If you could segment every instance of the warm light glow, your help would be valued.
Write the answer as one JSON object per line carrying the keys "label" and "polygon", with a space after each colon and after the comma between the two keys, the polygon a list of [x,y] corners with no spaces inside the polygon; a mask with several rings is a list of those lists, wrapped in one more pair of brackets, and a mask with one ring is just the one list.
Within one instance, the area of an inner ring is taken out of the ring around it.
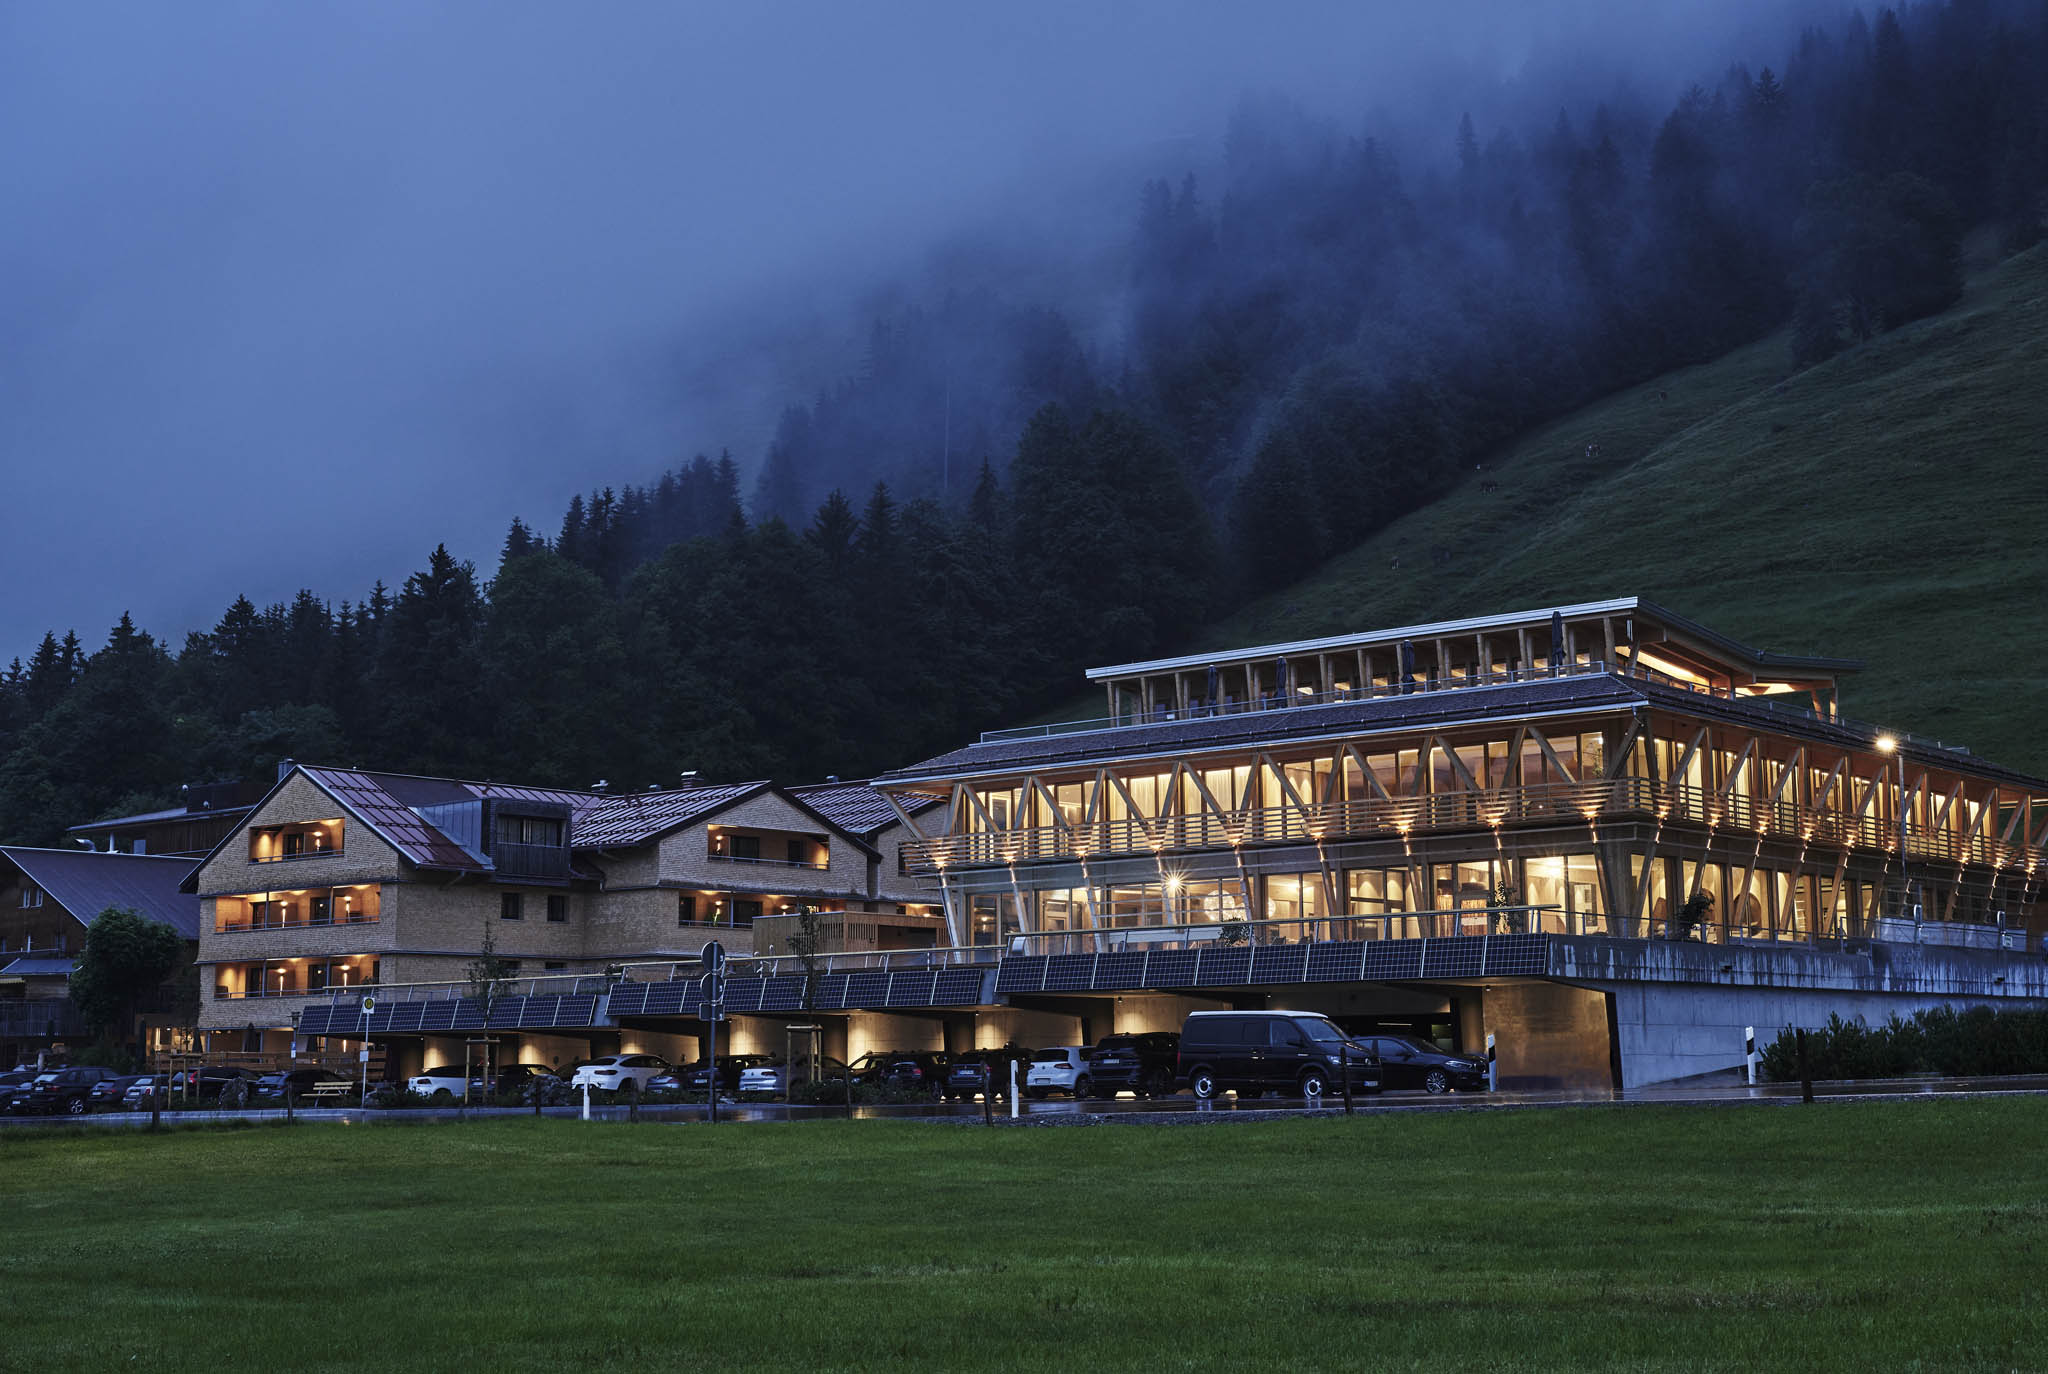
{"label": "warm light glow", "polygon": [[1877,736],[1875,746],[1880,752],[1890,754],[1898,748],[1898,740],[1890,734]]}

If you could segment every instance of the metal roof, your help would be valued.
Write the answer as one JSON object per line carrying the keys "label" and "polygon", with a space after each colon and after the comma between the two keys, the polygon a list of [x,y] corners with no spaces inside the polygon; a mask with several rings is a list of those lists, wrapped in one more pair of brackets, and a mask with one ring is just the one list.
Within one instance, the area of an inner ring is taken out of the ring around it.
{"label": "metal roof", "polygon": [[0,846],[0,854],[84,926],[107,907],[127,908],[174,927],[185,939],[198,939],[200,910],[196,898],[181,893],[180,886],[195,866],[193,859],[80,850],[67,850]]}
{"label": "metal roof", "polygon": [[1586,617],[1638,614],[1713,646],[1740,663],[1771,667],[1806,668],[1830,672],[1852,672],[1864,666],[1861,660],[1785,655],[1758,650],[1653,603],[1634,596],[1351,633],[1327,637],[1216,650],[1211,652],[1092,668],[1085,673],[1090,682],[1205,668],[1218,663],[1301,656],[1408,640],[1423,640],[1521,627],[1537,628],[1548,625],[1554,616],[1569,621]]}
{"label": "metal roof", "polygon": [[[790,788],[789,792],[841,829],[857,835],[871,836],[900,819],[887,797],[866,781],[849,783],[826,783]],[[905,811],[914,815],[944,801],[943,797],[931,794],[899,793],[896,798]]]}
{"label": "metal roof", "polygon": [[576,849],[627,847],[639,845],[771,788],[766,780],[739,783],[694,785],[684,788],[600,798],[597,804],[575,814],[571,827],[571,844]]}
{"label": "metal roof", "polygon": [[22,956],[0,968],[0,977],[14,977],[18,978],[63,976],[69,978],[75,967],[75,959],[68,956]]}
{"label": "metal roof", "polygon": [[240,815],[250,810],[250,806],[245,805],[194,811],[182,806],[68,826],[65,833],[79,833],[89,831],[100,831],[123,826],[189,819],[202,820],[215,817]]}
{"label": "metal roof", "polygon": [[[411,809],[414,805],[432,805],[474,797],[459,784],[448,780],[414,778],[408,775],[385,775],[301,765],[297,770],[328,793],[410,861],[419,866],[456,871],[485,871],[485,866],[470,853]],[[445,784],[436,789],[418,784]]]}

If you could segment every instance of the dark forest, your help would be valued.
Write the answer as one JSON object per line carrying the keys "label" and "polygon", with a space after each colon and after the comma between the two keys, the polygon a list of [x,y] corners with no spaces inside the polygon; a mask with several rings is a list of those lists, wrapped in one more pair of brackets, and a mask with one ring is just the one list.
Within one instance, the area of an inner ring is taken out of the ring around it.
{"label": "dark forest", "polygon": [[1561,99],[1536,127],[1455,129],[1449,158],[1416,159],[1369,129],[1342,130],[1276,100],[1245,100],[1231,122],[1217,186],[1185,179],[1133,187],[1122,347],[1093,350],[1053,307],[956,293],[876,319],[862,363],[827,393],[786,412],[750,486],[731,457],[694,457],[652,483],[579,495],[558,522],[514,523],[489,579],[439,548],[401,585],[333,603],[310,591],[268,608],[238,598],[212,629],[170,647],[124,618],[96,648],[54,632],[0,676],[0,839],[50,844],[68,823],[173,804],[180,783],[266,777],[279,757],[557,785],[670,786],[688,769],[706,778],[863,776],[1058,705],[1074,693],[1082,665],[1148,656],[1433,499],[1508,438],[1603,395],[1789,327],[1788,373],[1955,301],[1966,239],[2014,252],[2040,239],[2048,174],[2048,4],[1957,0],[1847,17],[1754,66],[1706,74],[1669,108]]}

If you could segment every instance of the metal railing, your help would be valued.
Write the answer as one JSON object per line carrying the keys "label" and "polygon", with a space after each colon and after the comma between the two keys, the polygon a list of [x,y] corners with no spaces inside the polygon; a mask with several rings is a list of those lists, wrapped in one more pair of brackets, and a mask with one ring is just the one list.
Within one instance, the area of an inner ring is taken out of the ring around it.
{"label": "metal railing", "polygon": [[1250,948],[1323,943],[1520,934],[1610,934],[1605,916],[1570,913],[1558,905],[1453,908],[1378,914],[1172,922],[1161,918],[1179,913],[1151,911],[1134,916],[1125,913],[1103,914],[1094,928],[1020,934],[1010,937],[1008,953],[1033,955]]}
{"label": "metal railing", "polygon": [[[910,871],[928,874],[949,866],[1005,866],[1018,863],[1270,844],[1333,841],[1452,831],[1476,831],[1530,823],[1595,823],[1604,818],[1636,817],[1660,822],[1674,820],[1828,846],[1894,851],[1903,833],[1895,821],[1635,777],[1617,779],[1248,809],[1221,814],[1207,811],[1156,818],[1134,817],[948,835],[902,845]],[[1952,829],[1930,830],[1909,823],[1903,831],[1905,854],[1913,859],[2005,866],[2026,861],[2026,850],[1980,833],[1966,840]]]}
{"label": "metal railing", "polygon": [[325,916],[294,919],[279,918],[249,919],[240,921],[216,919],[214,933],[238,933],[256,930],[286,930],[304,928],[321,928],[379,923],[381,915],[372,913],[350,912],[337,916],[331,913]]}
{"label": "metal railing", "polygon": [[713,862],[717,862],[820,871],[829,869],[829,861],[815,861],[780,859],[709,852],[706,857]]}

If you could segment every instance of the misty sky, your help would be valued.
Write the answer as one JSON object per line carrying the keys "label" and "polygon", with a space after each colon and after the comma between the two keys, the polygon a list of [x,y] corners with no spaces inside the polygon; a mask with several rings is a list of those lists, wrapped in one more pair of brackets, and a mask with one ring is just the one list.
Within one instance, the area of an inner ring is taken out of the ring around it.
{"label": "misty sky", "polygon": [[[0,227],[0,662],[71,626],[94,648],[123,609],[171,643],[212,623],[237,591],[267,603],[307,585],[333,601],[404,579],[441,540],[489,574],[512,515],[550,528],[572,491],[647,479],[671,461],[726,444],[751,472],[778,408],[859,359],[855,303],[945,239],[1003,222],[1041,244],[1071,239],[1077,258],[1112,250],[1136,205],[1137,177],[1213,157],[1230,104],[1243,92],[1283,92],[1355,130],[1380,110],[1475,104],[1459,88],[1498,86],[1537,54],[1619,42],[1688,77],[1698,37],[1673,15],[1728,33],[1725,4],[1629,4],[766,4],[12,5],[0,10],[0,162],[10,209]],[[811,372],[762,360],[801,351]]]}

